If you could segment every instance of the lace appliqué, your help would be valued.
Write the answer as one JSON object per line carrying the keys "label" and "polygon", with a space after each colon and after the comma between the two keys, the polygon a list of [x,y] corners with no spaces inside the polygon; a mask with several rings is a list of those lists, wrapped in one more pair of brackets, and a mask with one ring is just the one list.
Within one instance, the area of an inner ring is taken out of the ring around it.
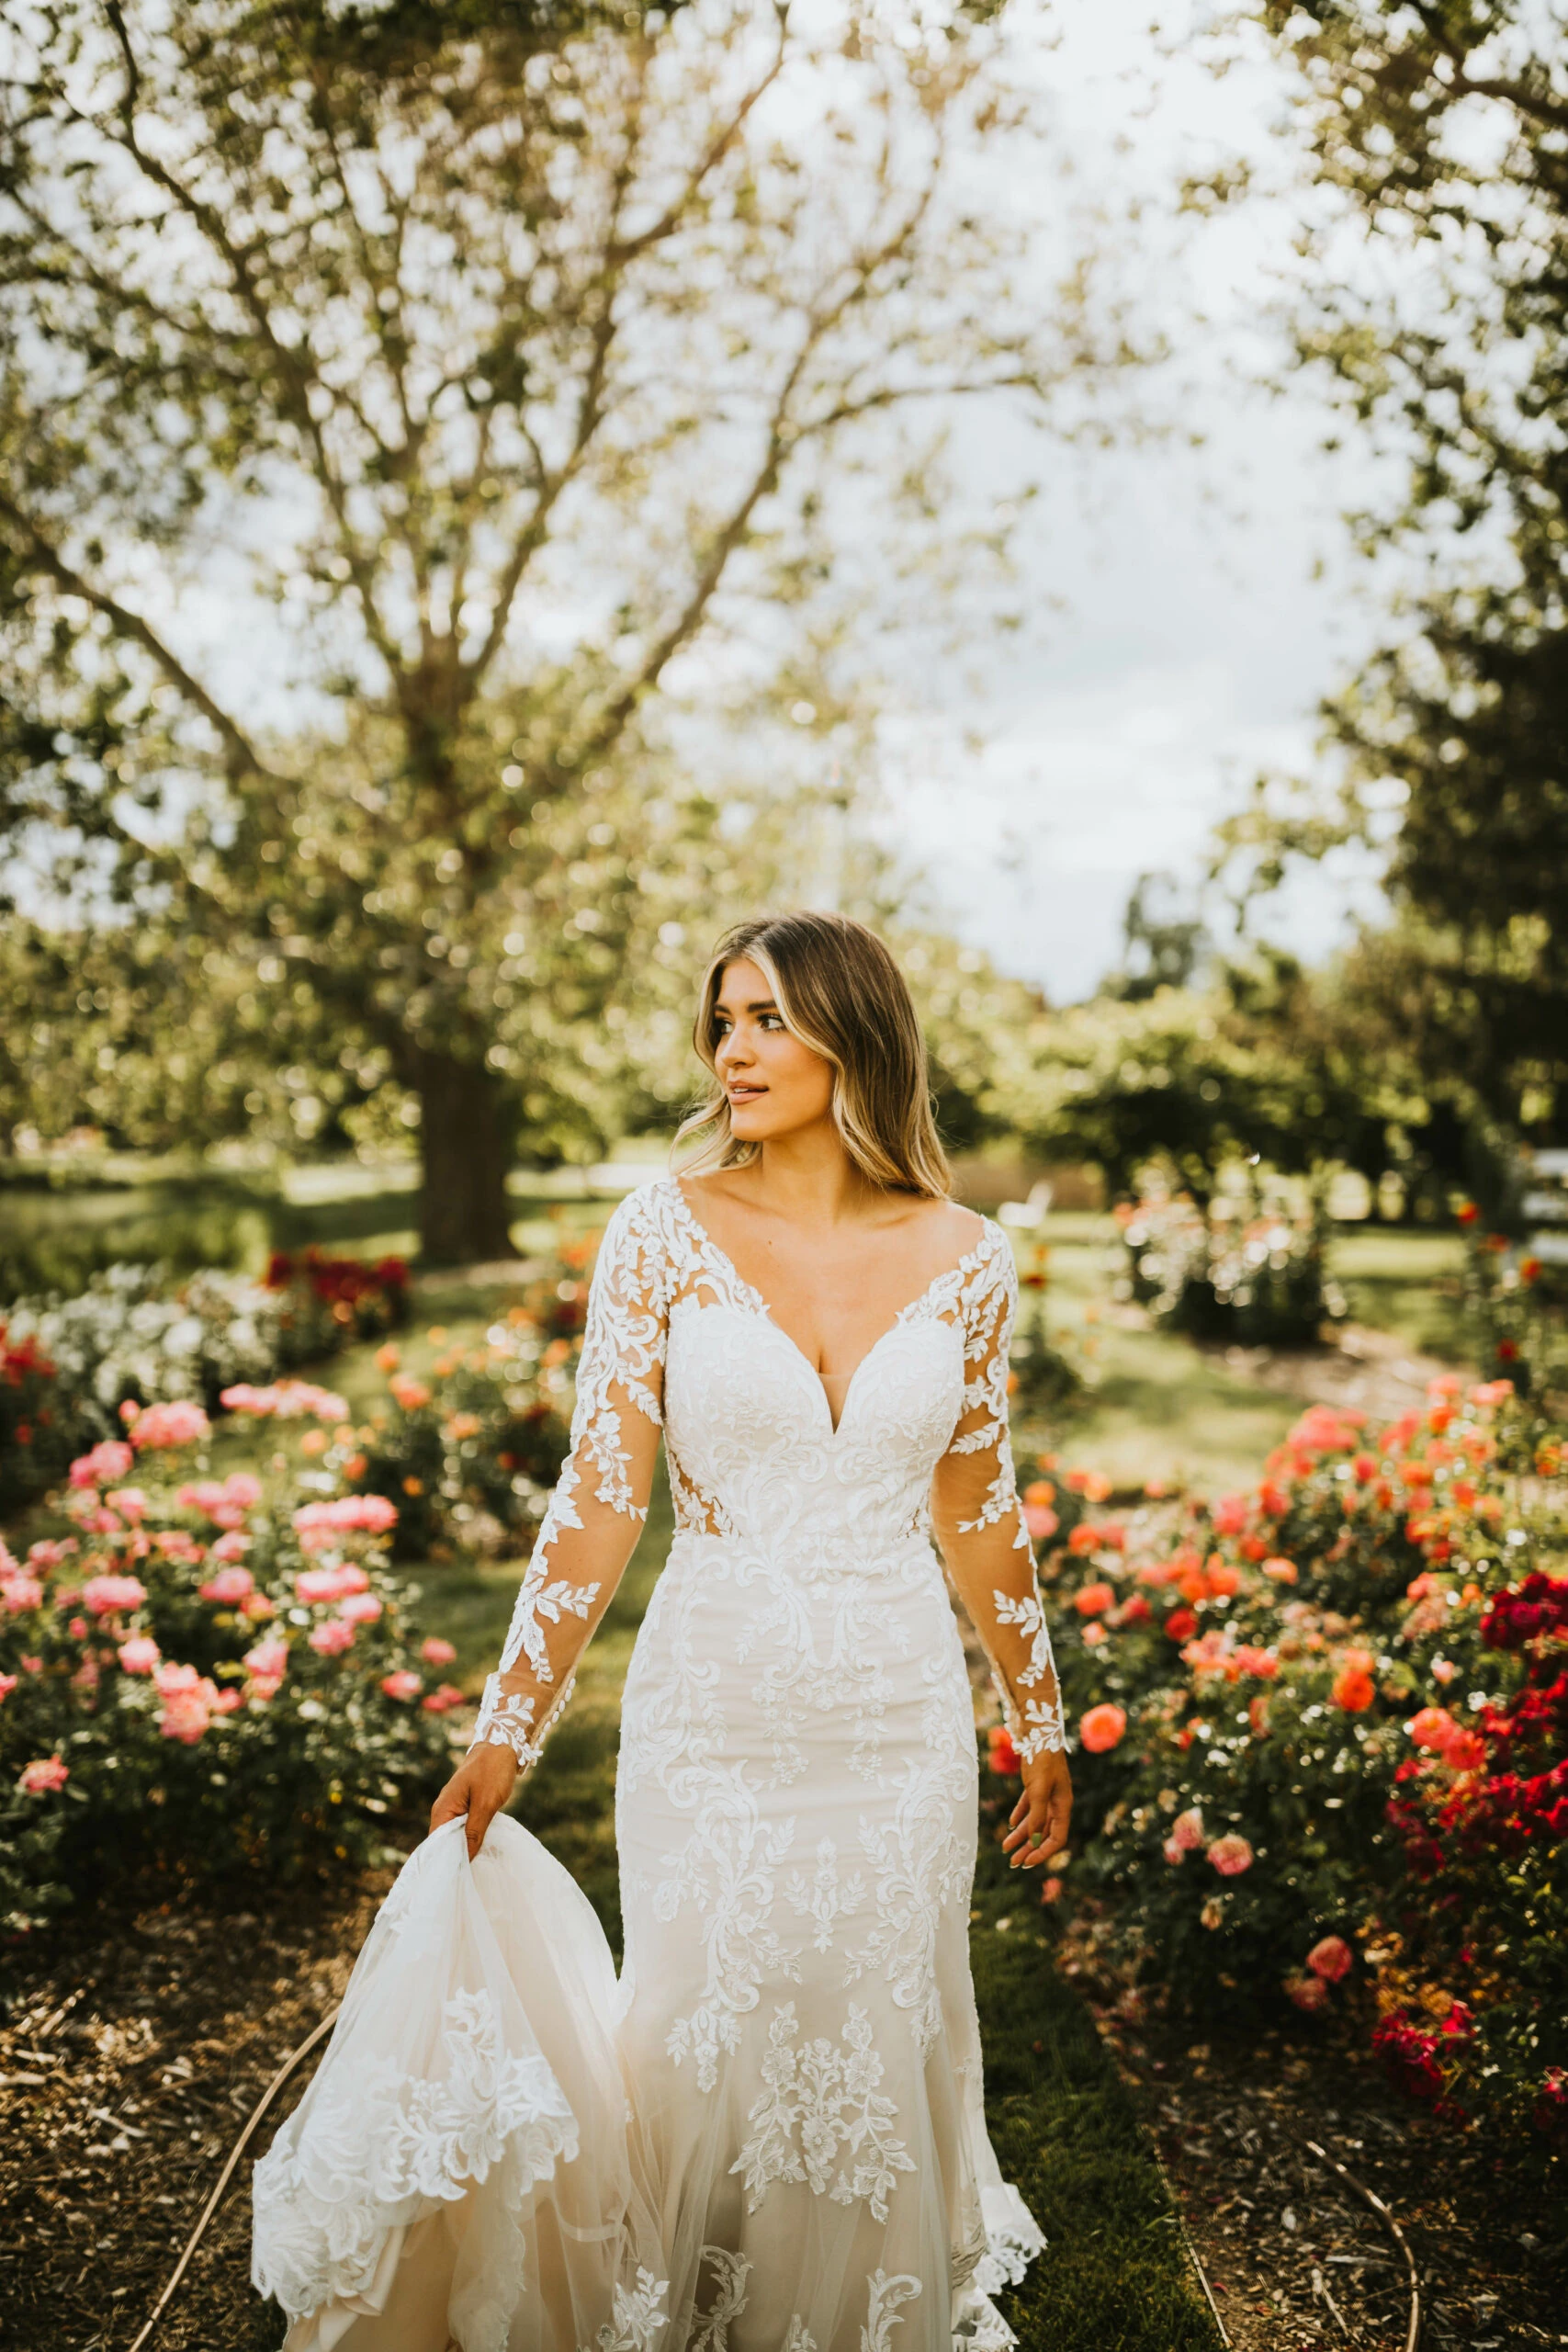
{"label": "lace appliqu\u00e9", "polygon": [[268,2255],[256,2269],[255,2285],[294,2318],[363,2291],[376,2265],[389,2214],[418,2199],[458,2199],[505,2159],[515,2166],[518,2193],[578,2153],[577,2127],[570,2107],[542,2054],[507,2056],[491,1998],[484,1991],[454,1995],[443,2007],[446,2077],[438,2080],[400,2075],[389,2061],[317,2108],[302,2138],[290,2121],[255,2168],[253,2185],[258,2244]]}
{"label": "lace appliqu\u00e9", "polygon": [[[885,2223],[897,2175],[916,2170],[904,2142],[893,2134],[896,2104],[876,2090],[886,2069],[873,2049],[872,2029],[866,2010],[851,2004],[839,2049],[824,2036],[795,2047],[798,2027],[793,2000],[776,2009],[769,2032],[769,2052],[762,2067],[765,2088],[748,2112],[750,2131],[729,2170],[742,2175],[750,2212],[761,2206],[770,2182],[806,2183],[838,2204],[866,2201],[874,2219]],[[834,2169],[840,2149],[848,2152],[850,2167]]]}
{"label": "lace appliqu\u00e9", "polygon": [[[1053,1651],[1041,1598],[1037,1590],[1021,1599],[996,1589],[993,1597],[998,1623],[1015,1625],[1031,1643],[1028,1663],[1016,1678],[1020,1690],[1030,1690],[1043,1683],[1055,1693],[1058,1689]],[[1058,1696],[1028,1697],[1021,1709],[1010,1702],[1010,1694],[1004,1693],[1004,1706],[1010,1713],[1010,1727],[1018,1755],[1025,1762],[1043,1751],[1063,1752],[1066,1747],[1065,1723]]]}
{"label": "lace appliqu\u00e9", "polygon": [[1059,1688],[1044,1610],[1034,1573],[1032,1544],[1018,1495],[1009,1432],[1008,1396],[1009,1353],[1017,1305],[1017,1272],[1010,1249],[1003,1240],[997,1249],[983,1254],[963,1297],[966,1365],[979,1368],[964,1384],[964,1416],[979,1411],[985,1419],[953,1441],[950,1451],[956,1455],[995,1453],[996,1468],[976,1517],[957,1521],[960,1535],[977,1535],[1011,1519],[1014,1530],[1010,1548],[1028,1563],[1028,1589],[1021,1593],[992,1587],[993,1626],[1014,1628],[1029,1645],[1027,1658],[1009,1672],[985,1626],[980,1629],[992,1660],[992,1678],[1017,1754],[1026,1764],[1043,1752],[1061,1752],[1066,1746]]}
{"label": "lace appliqu\u00e9", "polygon": [[[597,2330],[592,2352],[653,2352],[660,2329],[667,2324],[669,2315],[663,2307],[670,2282],[657,2279],[650,2270],[639,2267],[633,2289],[617,2283],[614,2291],[612,2317]],[[590,2347],[579,2346],[579,2352],[590,2352]]]}

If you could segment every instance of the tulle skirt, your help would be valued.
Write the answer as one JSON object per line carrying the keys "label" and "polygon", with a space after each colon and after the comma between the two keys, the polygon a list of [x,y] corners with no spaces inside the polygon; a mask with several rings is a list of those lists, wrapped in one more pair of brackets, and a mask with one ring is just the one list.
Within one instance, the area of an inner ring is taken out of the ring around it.
{"label": "tulle skirt", "polygon": [[598,1918],[570,1877],[517,1822],[498,1817],[471,1867],[461,1823],[440,1829],[407,1862],[367,1942],[319,2075],[254,2175],[254,2283],[290,2316],[290,2352],[1000,2352],[1014,2340],[990,2297],[1043,2246],[1037,2224],[1000,2174],[984,2125],[981,2054],[966,1944],[976,1835],[976,1756],[968,1679],[946,1591],[930,1554],[867,1575],[864,1592],[792,1586],[786,1602],[737,1547],[705,1537],[677,1541],[639,1635],[626,1690],[616,1803],[626,1953],[619,1983]]}

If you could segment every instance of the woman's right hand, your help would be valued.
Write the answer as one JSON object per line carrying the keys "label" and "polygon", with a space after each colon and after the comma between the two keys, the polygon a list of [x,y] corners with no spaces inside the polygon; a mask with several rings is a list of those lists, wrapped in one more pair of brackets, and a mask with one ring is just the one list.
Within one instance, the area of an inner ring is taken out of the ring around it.
{"label": "woman's right hand", "polygon": [[467,1848],[470,1860],[479,1852],[491,1820],[508,1803],[518,1777],[518,1758],[509,1747],[487,1743],[471,1750],[439,1794],[432,1809],[429,1828],[433,1831],[449,1821],[467,1816]]}

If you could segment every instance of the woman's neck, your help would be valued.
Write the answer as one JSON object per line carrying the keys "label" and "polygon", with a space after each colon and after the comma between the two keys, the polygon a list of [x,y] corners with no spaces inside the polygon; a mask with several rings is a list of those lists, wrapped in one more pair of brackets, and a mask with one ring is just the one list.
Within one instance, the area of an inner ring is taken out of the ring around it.
{"label": "woman's neck", "polygon": [[877,1191],[852,1163],[834,1125],[828,1120],[795,1133],[762,1142],[749,1171],[752,1193],[759,1205],[792,1223],[816,1227],[858,1221],[865,1216]]}

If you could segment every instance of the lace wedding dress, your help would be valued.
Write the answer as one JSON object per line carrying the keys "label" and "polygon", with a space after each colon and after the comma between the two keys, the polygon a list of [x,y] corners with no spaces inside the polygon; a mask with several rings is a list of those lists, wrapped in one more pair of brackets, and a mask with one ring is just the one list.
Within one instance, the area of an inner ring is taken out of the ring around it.
{"label": "lace wedding dress", "polygon": [[626,1951],[619,1981],[587,1900],[518,1824],[499,1817],[470,1870],[459,1823],[438,1831],[408,1863],[359,1960],[328,2059],[254,2177],[256,2284],[289,2312],[293,2352],[987,2352],[1015,2341],[989,2297],[1044,2245],[1017,2190],[1003,2182],[987,2137],[966,1932],[976,1837],[976,1738],[966,1662],[931,1533],[933,1497],[950,1571],[988,1650],[1015,1742],[1025,1755],[1063,1744],[1056,1681],[1007,1441],[1007,1362],[1017,1286],[1010,1248],[996,1227],[897,1316],[853,1373],[835,1426],[820,1376],[708,1235],[674,1178],[634,1192],[610,1220],[592,1283],[568,1461],[520,1593],[501,1672],[488,1684],[476,1738],[505,1741],[531,1764],[636,1537],[662,1430],[679,1528],[637,1638],[625,1689],[615,1811]]}

